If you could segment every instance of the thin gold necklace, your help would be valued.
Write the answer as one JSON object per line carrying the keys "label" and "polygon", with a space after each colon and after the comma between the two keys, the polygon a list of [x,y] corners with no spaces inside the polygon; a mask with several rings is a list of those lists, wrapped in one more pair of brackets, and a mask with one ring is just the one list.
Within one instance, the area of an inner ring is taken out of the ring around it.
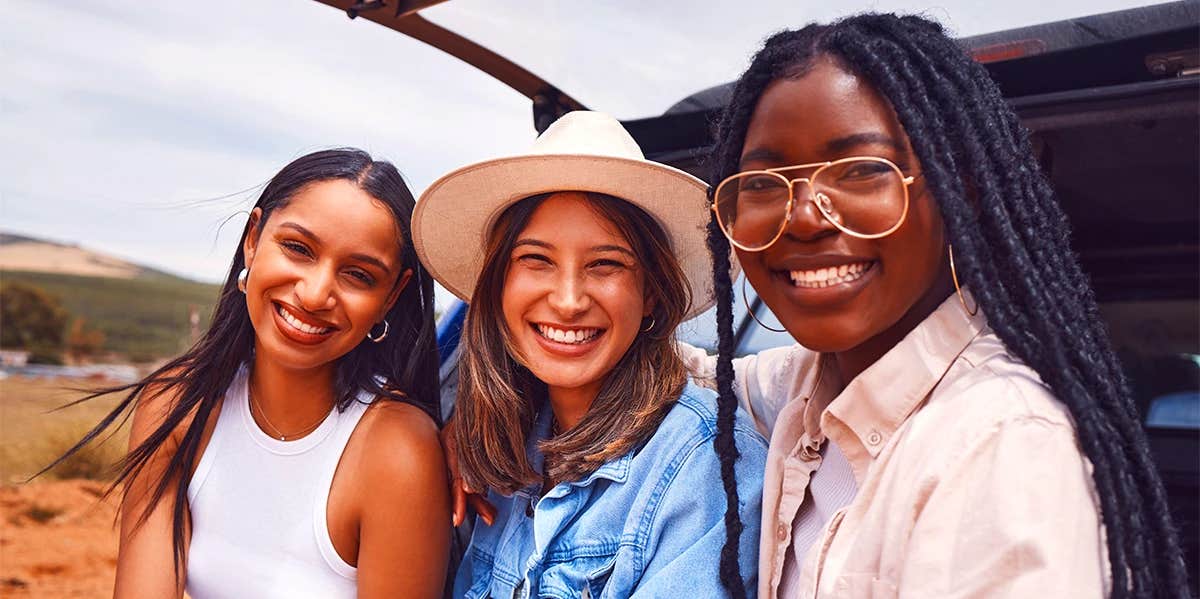
{"label": "thin gold necklace", "polygon": [[[259,414],[262,418],[264,423],[274,431],[272,437],[278,436],[279,441],[287,441],[288,437],[276,426],[269,420],[264,409],[259,405],[250,389],[250,385],[247,385],[247,394],[249,397],[251,406],[257,409]],[[328,415],[328,412],[319,418],[315,423],[296,433],[290,435],[292,439],[305,436],[318,428]]]}

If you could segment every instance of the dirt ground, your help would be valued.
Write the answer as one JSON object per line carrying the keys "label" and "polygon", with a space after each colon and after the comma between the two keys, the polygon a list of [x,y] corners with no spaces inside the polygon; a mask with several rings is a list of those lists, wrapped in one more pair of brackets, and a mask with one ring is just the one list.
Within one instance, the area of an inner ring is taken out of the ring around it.
{"label": "dirt ground", "polygon": [[6,485],[0,488],[0,598],[94,598],[111,596],[117,556],[117,532],[114,521],[117,497],[101,502],[104,483],[86,480],[45,480],[23,485]]}

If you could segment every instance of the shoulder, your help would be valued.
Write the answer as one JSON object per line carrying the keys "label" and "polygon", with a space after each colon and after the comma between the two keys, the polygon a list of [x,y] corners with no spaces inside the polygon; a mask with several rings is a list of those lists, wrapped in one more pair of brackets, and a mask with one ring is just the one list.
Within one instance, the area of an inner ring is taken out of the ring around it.
{"label": "shoulder", "polygon": [[[720,480],[721,455],[717,447],[717,393],[694,385],[688,385],[645,446],[636,452],[634,466],[642,471],[645,477],[658,478],[665,487],[686,489],[689,494],[695,490],[694,485],[706,485]],[[757,477],[760,485],[765,466],[767,443],[740,409],[735,414],[734,445],[739,455],[736,477],[741,481]]]}
{"label": "shoulder", "polygon": [[[150,381],[138,396],[134,408],[130,432],[130,440],[133,445],[139,444],[165,424],[179,402],[181,386],[177,384],[170,384],[164,381],[176,380],[187,373],[181,368],[165,372],[157,381]],[[187,412],[171,430],[163,447],[173,448],[181,441],[183,436],[195,418],[195,408]],[[209,425],[214,424],[220,409],[214,409],[209,418]]]}
{"label": "shoulder", "polygon": [[377,399],[366,408],[359,424],[361,442],[366,450],[364,462],[372,471],[408,471],[429,463],[444,464],[442,450],[438,435],[438,428],[431,418],[421,409],[405,402],[387,399]]}
{"label": "shoulder", "polygon": [[1005,349],[998,339],[989,334],[957,359],[941,382],[932,391],[927,402],[906,424],[910,443],[924,444],[923,439],[938,447],[954,446],[963,450],[994,445],[1021,438],[1033,438],[1039,442],[1012,450],[1029,454],[1031,459],[1039,452],[1055,447],[1066,453],[1079,454],[1074,421],[1068,409],[1041,380],[1037,373]]}
{"label": "shoulder", "polygon": [[1073,422],[1066,406],[1058,399],[1035,371],[1011,353],[995,335],[989,332],[984,334],[956,360],[941,383],[931,393],[929,407],[957,413],[958,417],[983,424],[1000,424],[1011,421],[1038,420],[1050,425],[1073,428]]}
{"label": "shoulder", "polygon": [[[710,389],[689,382],[685,387],[680,396],[660,426],[660,431],[675,432],[692,432],[703,440],[711,440],[717,432],[718,394]],[[743,410],[739,406],[735,413],[734,431],[739,445],[746,444],[767,446],[765,441]]]}

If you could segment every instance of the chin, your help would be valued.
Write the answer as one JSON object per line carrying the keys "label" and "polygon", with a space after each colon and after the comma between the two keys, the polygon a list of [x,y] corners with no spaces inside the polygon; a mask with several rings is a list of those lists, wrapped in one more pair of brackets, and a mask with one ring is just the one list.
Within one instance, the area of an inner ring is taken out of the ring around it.
{"label": "chin", "polygon": [[837,353],[850,350],[862,344],[874,336],[868,323],[854,322],[844,319],[825,317],[808,317],[800,319],[797,325],[792,327],[785,327],[795,340],[805,348],[822,353]]}
{"label": "chin", "polygon": [[576,365],[542,362],[528,369],[539,380],[549,386],[554,387],[571,388],[585,385],[597,378],[590,375],[587,368],[581,368]]}

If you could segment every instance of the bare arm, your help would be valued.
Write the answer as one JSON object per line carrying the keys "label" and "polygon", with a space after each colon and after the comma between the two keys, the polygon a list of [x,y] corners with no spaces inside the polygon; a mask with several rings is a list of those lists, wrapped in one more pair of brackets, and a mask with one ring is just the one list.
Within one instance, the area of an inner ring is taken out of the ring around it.
{"label": "bare arm", "polygon": [[436,598],[441,596],[446,575],[451,534],[451,508],[444,456],[435,424],[417,408],[404,404],[393,404],[379,411],[367,438],[367,449],[361,469],[360,503],[362,507],[358,559],[358,597],[365,599],[389,597]]}
{"label": "bare arm", "polygon": [[[175,491],[179,482],[172,481],[161,500],[154,506],[146,519],[139,524],[156,486],[178,444],[178,435],[172,435],[137,475],[126,481],[126,489],[120,509],[120,537],[114,599],[182,597],[185,580],[183,573],[176,579],[174,568],[172,537],[172,515]],[[163,421],[170,408],[171,398],[165,395],[148,393],[139,400],[133,417],[129,443],[130,451],[140,445]],[[178,432],[185,430],[188,422],[184,422]]]}

